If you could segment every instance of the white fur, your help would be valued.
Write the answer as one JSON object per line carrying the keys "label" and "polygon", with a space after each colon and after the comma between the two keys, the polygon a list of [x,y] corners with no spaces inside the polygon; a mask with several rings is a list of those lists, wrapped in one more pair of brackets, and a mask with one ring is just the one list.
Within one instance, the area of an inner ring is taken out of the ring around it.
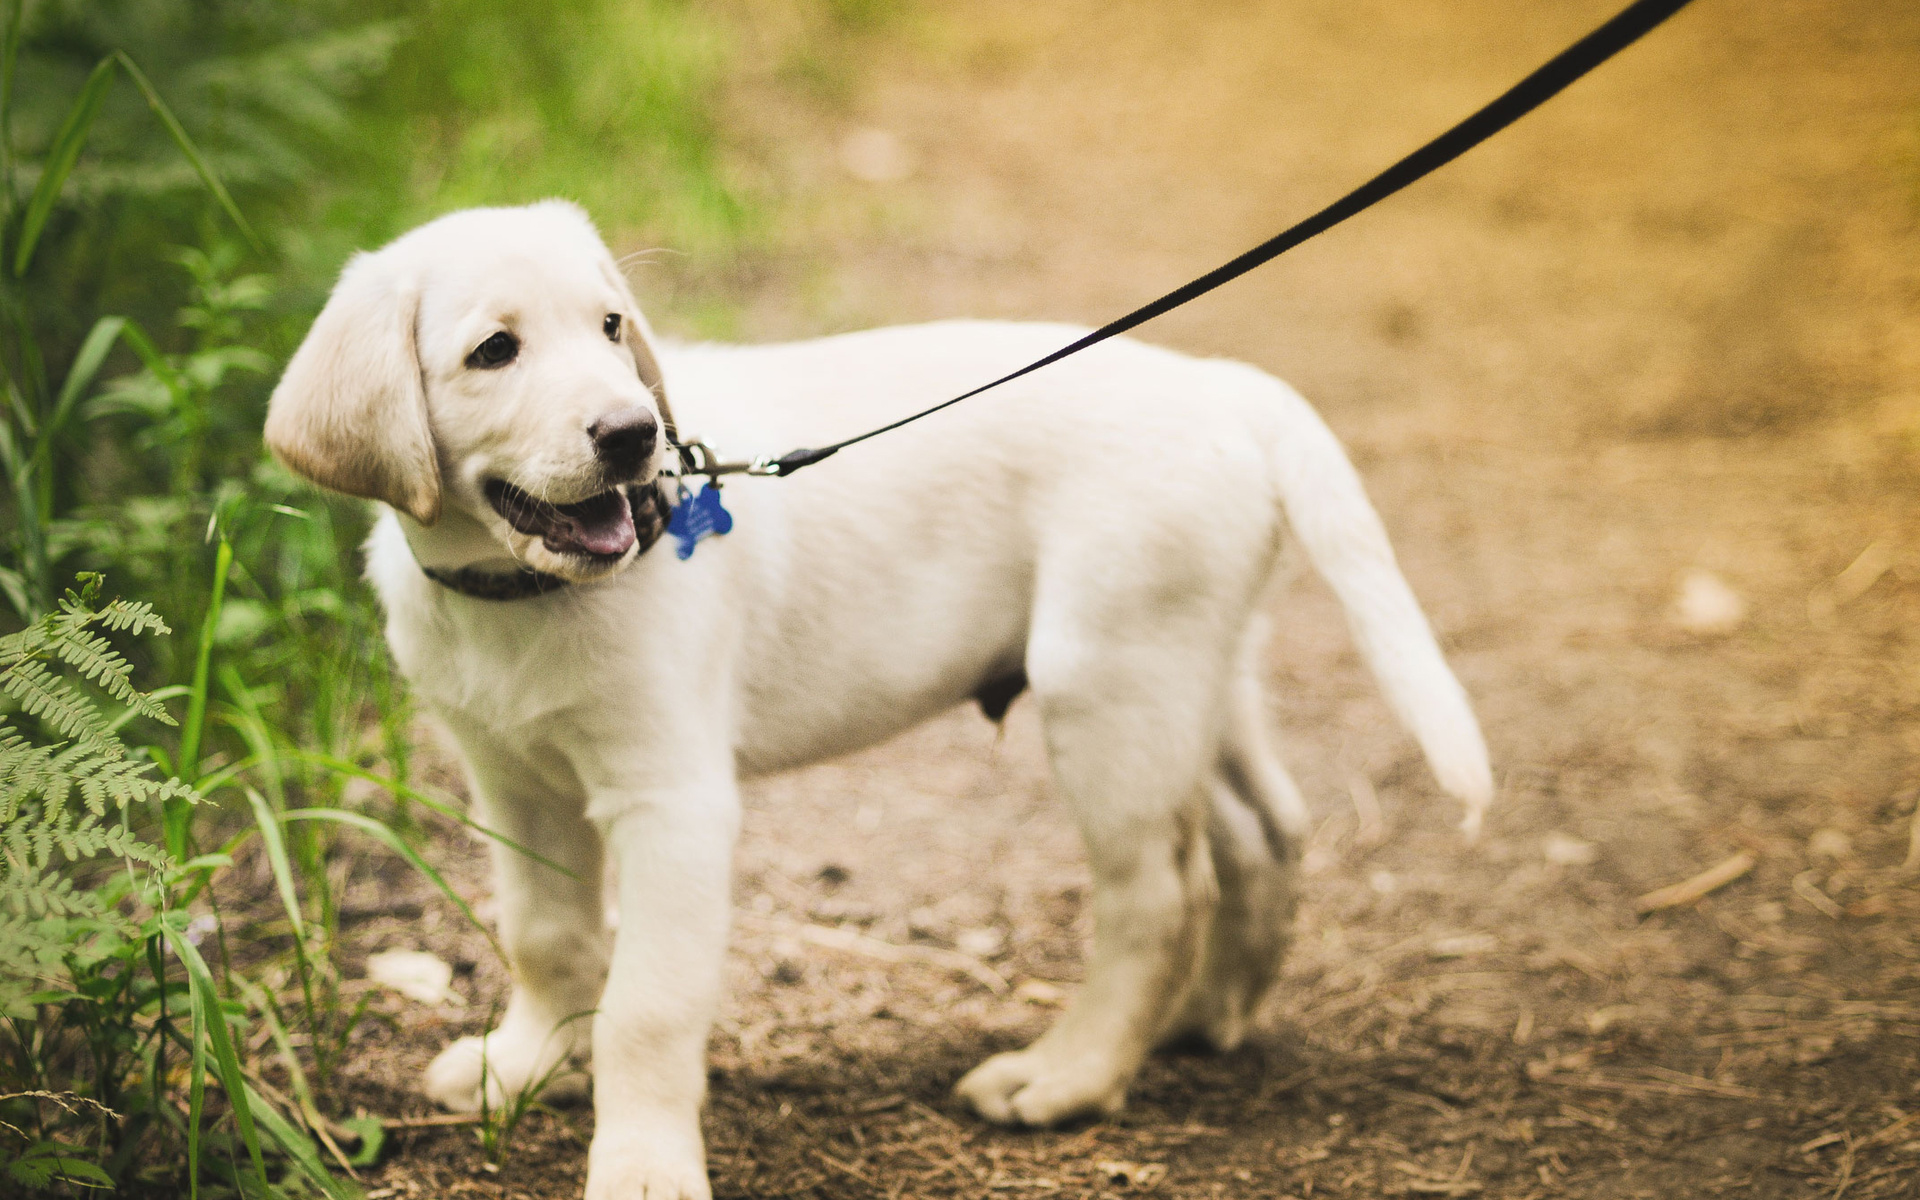
{"label": "white fur", "polygon": [[[603,281],[612,263],[577,210],[550,205],[456,214],[417,231],[354,270],[392,269],[420,289],[417,346],[445,497],[434,525],[389,510],[370,539],[369,572],[387,608],[390,646],[421,700],[445,718],[466,756],[481,820],[572,869],[572,880],[510,850],[494,849],[497,902],[516,987],[485,1054],[495,1092],[522,1087],[585,1043],[589,1008],[597,1113],[587,1192],[592,1199],[707,1197],[699,1124],[704,1048],[720,987],[740,777],[792,767],[882,740],[1022,668],[1030,680],[1059,788],[1086,832],[1094,875],[1095,944],[1085,986],[1054,1027],[1027,1049],[989,1058],[958,1089],[988,1119],[1037,1125],[1115,1109],[1149,1050],[1179,1035],[1234,1045],[1275,975],[1288,933],[1304,807],[1264,738],[1260,618],[1286,518],[1345,606],[1368,661],[1474,827],[1492,792],[1485,748],[1464,693],[1443,661],[1351,465],[1316,413],[1285,385],[1253,369],[1117,340],[783,480],[736,479],[725,486],[735,530],[681,562],[664,544],[605,579],[512,533],[478,496],[488,472],[577,499],[582,422],[610,404],[646,400],[633,369],[593,344],[597,308],[624,300]],[[820,444],[883,422],[1052,350],[1082,331],[1038,324],[949,322],[762,347],[661,347],[660,363],[680,427],[740,456]],[[461,597],[429,581],[419,568],[518,559],[589,581],[557,594],[505,604]],[[527,371],[476,373],[459,364],[506,308],[526,326]],[[426,1089],[452,1108],[480,1103],[481,1048],[468,1038],[435,1061]],[[609,942],[598,887],[604,854],[616,869],[621,922]],[[275,409],[334,402],[283,388]]]}

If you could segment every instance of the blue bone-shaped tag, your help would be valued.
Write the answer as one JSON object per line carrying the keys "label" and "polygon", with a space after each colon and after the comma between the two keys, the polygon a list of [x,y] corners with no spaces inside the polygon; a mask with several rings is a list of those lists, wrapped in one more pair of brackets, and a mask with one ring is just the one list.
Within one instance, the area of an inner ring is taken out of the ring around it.
{"label": "blue bone-shaped tag", "polygon": [[679,488],[678,499],[669,516],[667,532],[677,540],[676,552],[678,559],[687,560],[693,553],[698,543],[706,537],[728,534],[733,525],[732,515],[722,505],[720,488],[710,480],[696,496],[682,483]]}

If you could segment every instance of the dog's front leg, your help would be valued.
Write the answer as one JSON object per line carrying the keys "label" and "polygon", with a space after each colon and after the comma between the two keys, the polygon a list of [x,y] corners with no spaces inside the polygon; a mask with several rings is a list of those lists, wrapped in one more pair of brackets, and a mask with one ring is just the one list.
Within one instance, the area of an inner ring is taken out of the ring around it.
{"label": "dog's front leg", "polygon": [[590,1153],[587,1200],[706,1200],[710,1195],[699,1123],[706,1079],[705,1047],[718,1000],[730,909],[730,868],[738,821],[737,793],[730,774],[701,785],[654,790],[641,794],[594,798],[593,808],[617,872],[619,924],[610,971],[594,1028],[596,1130]]}
{"label": "dog's front leg", "polygon": [[585,1097],[588,1078],[569,1061],[585,1058],[593,1012],[603,989],[608,958],[600,833],[586,817],[586,796],[575,774],[555,762],[511,745],[500,734],[455,712],[442,714],[466,758],[477,817],[500,839],[491,841],[499,936],[512,973],[512,991],[500,1025],[484,1037],[463,1037],[446,1048],[428,1069],[423,1085],[427,1094],[456,1112],[505,1107],[539,1092],[549,1101]]}

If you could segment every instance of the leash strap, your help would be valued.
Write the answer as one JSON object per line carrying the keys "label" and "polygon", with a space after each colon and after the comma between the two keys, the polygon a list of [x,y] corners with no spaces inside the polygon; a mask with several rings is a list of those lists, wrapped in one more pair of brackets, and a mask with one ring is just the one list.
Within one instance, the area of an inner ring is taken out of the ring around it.
{"label": "leash strap", "polygon": [[1226,284],[1407,187],[1508,127],[1626,48],[1690,2],[1686,0],[1638,0],[1475,113],[1322,210],[1219,267],[1101,327],[1049,355],[955,397],[895,421],[823,447],[796,449],[776,458],[763,458],[750,463],[708,463],[703,475],[743,473],[783,477],[859,443],[904,426],[1031,373],[1130,330]]}

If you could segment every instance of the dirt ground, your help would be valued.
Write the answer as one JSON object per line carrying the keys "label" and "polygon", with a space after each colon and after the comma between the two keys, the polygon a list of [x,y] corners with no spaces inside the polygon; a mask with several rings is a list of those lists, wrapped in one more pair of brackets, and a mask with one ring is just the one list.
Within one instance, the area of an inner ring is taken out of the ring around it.
{"label": "dirt ground", "polygon": [[[1502,787],[1485,839],[1472,847],[1357,661],[1331,595],[1305,571],[1277,606],[1272,715],[1316,815],[1297,945],[1259,1034],[1236,1054],[1156,1058],[1117,1119],[1049,1133],[991,1129],[948,1096],[968,1065],[1038,1034],[1081,975],[1086,869],[1067,814],[1052,796],[1025,701],[1001,730],[960,711],[875,751],[750,786],[729,997],[714,1039],[707,1133],[719,1197],[1109,1196],[1886,1197],[1920,1193],[1920,876],[1906,869],[1920,785],[1920,124],[1920,6],[1874,0],[1702,1],[1598,75],[1431,181],[1147,331],[1153,341],[1256,362],[1299,385],[1346,441],[1485,724]],[[744,304],[743,335],[759,339],[956,314],[1104,320],[1272,234],[1455,120],[1613,11],[1613,2],[948,0],[870,34],[853,86],[808,98],[773,71],[732,100],[752,157],[796,199],[777,246],[726,280],[657,279],[666,326],[710,285]],[[412,1081],[442,1041],[481,1028],[505,975],[449,910],[367,885],[361,949],[426,944],[462,962],[466,1008],[388,1005],[393,1023],[367,1026],[358,1093],[371,1112],[426,1115]],[[368,1182],[378,1195],[577,1196],[591,1115],[531,1115],[496,1171],[467,1127],[406,1130]],[[1637,916],[1635,898],[1746,853],[1756,865],[1705,899]],[[1693,571],[1710,572],[1745,603],[1719,630],[1681,620],[1675,599]],[[444,856],[476,897],[485,891],[476,847],[450,839]]]}

